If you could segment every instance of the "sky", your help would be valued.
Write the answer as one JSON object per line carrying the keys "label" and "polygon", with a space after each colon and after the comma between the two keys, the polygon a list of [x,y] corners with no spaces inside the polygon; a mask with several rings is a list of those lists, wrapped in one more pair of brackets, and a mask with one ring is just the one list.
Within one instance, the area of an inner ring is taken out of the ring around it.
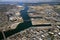
{"label": "sky", "polygon": [[60,2],[60,0],[0,0],[0,2],[8,2],[6,1],[12,2],[10,1],[15,2],[34,2],[32,3],[37,2]]}

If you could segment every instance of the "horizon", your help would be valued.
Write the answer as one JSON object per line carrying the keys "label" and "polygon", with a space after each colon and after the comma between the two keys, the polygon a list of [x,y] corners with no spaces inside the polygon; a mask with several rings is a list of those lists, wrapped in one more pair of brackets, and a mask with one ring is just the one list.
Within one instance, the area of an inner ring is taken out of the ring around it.
{"label": "horizon", "polygon": [[45,2],[60,2],[60,0],[0,0],[0,2],[15,2],[26,3],[34,3]]}

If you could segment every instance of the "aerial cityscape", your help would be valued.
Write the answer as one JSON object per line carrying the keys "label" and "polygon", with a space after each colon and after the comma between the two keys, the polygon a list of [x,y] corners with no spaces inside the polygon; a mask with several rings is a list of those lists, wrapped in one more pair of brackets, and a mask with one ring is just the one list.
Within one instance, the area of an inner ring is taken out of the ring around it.
{"label": "aerial cityscape", "polygon": [[4,4],[0,4],[0,40],[60,40],[60,4],[57,0],[57,2],[53,2],[53,1],[49,3],[48,2],[40,3],[30,3],[31,1],[29,3],[27,2],[26,4],[25,1],[23,1],[24,3],[23,4],[19,4],[16,2],[15,4],[15,2],[12,4],[11,4],[7,2],[8,3],[2,2]]}

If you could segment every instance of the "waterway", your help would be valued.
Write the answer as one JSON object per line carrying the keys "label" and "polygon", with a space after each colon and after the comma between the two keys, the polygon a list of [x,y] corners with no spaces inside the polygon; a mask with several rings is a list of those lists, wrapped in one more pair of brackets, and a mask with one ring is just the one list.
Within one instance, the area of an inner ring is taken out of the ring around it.
{"label": "waterway", "polygon": [[[20,12],[22,17],[24,21],[23,23],[18,24],[17,28],[13,30],[11,30],[4,32],[6,36],[7,37],[8,37],[16,33],[28,28],[32,26],[32,25],[29,15],[28,17],[28,12],[27,12],[29,8],[30,7],[25,6],[24,10],[21,10]],[[0,39],[4,38],[3,37],[1,32],[0,35]],[[27,21],[28,20],[30,21]]]}
{"label": "waterway", "polygon": [[[24,30],[24,29],[26,29],[30,27],[34,26],[34,25],[32,25],[30,17],[28,16],[28,12],[27,11],[29,10],[29,7],[28,6],[24,6],[25,7],[24,10],[21,10],[20,12],[22,17],[24,21],[23,23],[18,24],[17,28],[13,30],[5,31],[4,33],[5,33],[6,36],[6,38],[16,33],[17,33]],[[0,40],[3,38],[2,33],[0,32]],[[41,26],[41,25],[38,25],[38,26]],[[44,26],[46,26],[43,24]],[[29,20],[29,21],[28,20]],[[50,24],[49,25],[50,25]],[[36,26],[36,25],[35,25]],[[47,25],[48,26],[48,25]]]}
{"label": "waterway", "polygon": [[[26,12],[30,9],[29,8],[28,6],[23,6],[25,7],[23,11],[22,9],[20,12],[22,17],[24,21],[23,23],[18,24],[17,28],[13,30],[6,31],[4,32],[6,36],[6,38],[14,34],[24,30],[25,29],[26,29],[33,26],[31,22],[31,20],[29,16],[28,17],[28,12]],[[0,33],[0,40],[3,38],[2,33]],[[42,25],[37,25],[40,26]],[[28,20],[29,20],[29,21],[28,22]],[[36,26],[36,25],[35,24],[35,26]],[[44,24],[44,26],[45,26],[45,25]],[[48,25],[47,24],[47,26],[48,26]]]}

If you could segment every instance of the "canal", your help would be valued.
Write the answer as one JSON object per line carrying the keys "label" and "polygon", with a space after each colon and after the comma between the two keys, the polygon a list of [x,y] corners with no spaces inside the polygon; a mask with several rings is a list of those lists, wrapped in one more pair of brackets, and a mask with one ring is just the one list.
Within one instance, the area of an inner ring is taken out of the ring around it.
{"label": "canal", "polygon": [[[4,32],[6,36],[7,37],[8,37],[16,33],[28,28],[32,26],[32,25],[29,15],[28,17],[28,12],[27,12],[29,8],[30,7],[25,6],[24,10],[21,10],[20,12],[22,17],[24,21],[23,23],[18,24],[17,28],[13,30],[11,30]],[[0,35],[0,39],[4,38],[3,37],[1,32]],[[30,21],[27,21],[28,20]]]}
{"label": "canal", "polygon": [[[17,28],[13,30],[6,31],[4,32],[6,36],[6,38],[14,34],[24,30],[25,29],[26,29],[30,27],[35,26],[33,27],[38,26],[36,25],[32,25],[30,17],[28,16],[28,12],[26,12],[30,9],[29,8],[28,6],[23,6],[25,7],[23,11],[22,9],[20,12],[22,17],[24,21],[23,23],[18,24]],[[0,33],[0,40],[3,38],[1,31]],[[44,26],[51,26],[51,24],[48,25],[44,24],[43,25]],[[40,26],[42,26],[42,25],[37,25]],[[28,22],[28,20],[29,20],[29,21]]]}

